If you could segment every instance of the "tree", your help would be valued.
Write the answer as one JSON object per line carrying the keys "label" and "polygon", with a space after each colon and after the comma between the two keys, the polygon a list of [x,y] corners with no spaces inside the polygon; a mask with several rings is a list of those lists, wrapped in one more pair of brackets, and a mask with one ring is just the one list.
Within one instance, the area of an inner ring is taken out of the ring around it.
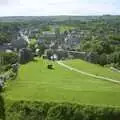
{"label": "tree", "polygon": [[107,64],[107,56],[104,52],[101,56],[100,54],[99,63],[99,64],[104,66],[105,65]]}
{"label": "tree", "polygon": [[31,39],[29,44],[29,48],[34,52],[35,52],[36,46],[37,44],[36,39]]}
{"label": "tree", "polygon": [[85,59],[90,62],[93,63],[98,64],[99,62],[99,57],[100,57],[97,52],[89,52],[86,57]]}
{"label": "tree", "polygon": [[21,49],[19,55],[20,59],[19,57],[19,62],[22,64],[24,64],[32,60],[33,60],[33,55],[31,49],[25,48]]}
{"label": "tree", "polygon": [[0,95],[0,120],[5,120],[5,113],[4,100],[1,94]]}
{"label": "tree", "polygon": [[14,64],[17,62],[18,62],[18,55],[16,53],[12,52],[13,53],[1,53],[0,55],[3,59],[3,60],[2,64],[5,65],[11,64],[9,65]]}

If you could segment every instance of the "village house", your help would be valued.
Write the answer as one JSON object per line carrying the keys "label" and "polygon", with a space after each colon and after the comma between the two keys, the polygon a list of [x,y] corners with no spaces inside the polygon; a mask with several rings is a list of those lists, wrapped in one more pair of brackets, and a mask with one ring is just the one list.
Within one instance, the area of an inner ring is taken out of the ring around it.
{"label": "village house", "polygon": [[6,50],[13,50],[13,47],[11,43],[5,43],[2,45],[0,45],[0,52],[6,52]]}
{"label": "village house", "polygon": [[70,47],[71,48],[75,46],[80,43],[80,35],[73,33],[69,33],[65,38],[64,40],[66,45]]}
{"label": "village house", "polygon": [[41,37],[45,38],[43,39],[52,40],[56,40],[56,36],[55,32],[43,31],[45,32],[43,32]]}

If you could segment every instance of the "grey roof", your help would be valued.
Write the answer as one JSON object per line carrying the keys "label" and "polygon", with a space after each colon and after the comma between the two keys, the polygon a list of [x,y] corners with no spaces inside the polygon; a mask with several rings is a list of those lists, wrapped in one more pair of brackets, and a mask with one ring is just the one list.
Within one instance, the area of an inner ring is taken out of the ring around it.
{"label": "grey roof", "polygon": [[0,45],[0,52],[3,52],[9,49],[11,50],[13,47],[11,45],[7,44],[3,45]]}

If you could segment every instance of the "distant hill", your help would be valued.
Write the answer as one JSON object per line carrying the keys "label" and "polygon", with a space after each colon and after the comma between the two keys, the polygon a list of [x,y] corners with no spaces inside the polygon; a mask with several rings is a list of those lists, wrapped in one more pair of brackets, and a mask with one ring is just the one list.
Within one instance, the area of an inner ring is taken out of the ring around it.
{"label": "distant hill", "polygon": [[4,17],[0,17],[0,22],[15,22],[30,21],[35,21],[33,20],[38,21],[45,21],[43,22],[48,21],[62,21],[73,20],[88,21],[102,19],[106,20],[111,19],[115,19],[120,18],[120,16],[118,15],[113,15],[115,16],[111,15],[105,15],[101,16],[18,16]]}

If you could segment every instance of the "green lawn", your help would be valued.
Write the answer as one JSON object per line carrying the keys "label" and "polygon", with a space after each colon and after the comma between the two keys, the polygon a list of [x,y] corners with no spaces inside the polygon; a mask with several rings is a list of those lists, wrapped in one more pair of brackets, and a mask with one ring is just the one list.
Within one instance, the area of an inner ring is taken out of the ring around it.
{"label": "green lawn", "polygon": [[[36,60],[38,61],[31,62],[27,64],[21,66],[17,77],[16,80],[10,81],[9,82],[4,94],[6,100],[26,100],[37,101],[35,100],[42,101],[46,101],[65,102],[63,101],[71,102],[75,102],[83,104],[107,105],[120,106],[120,85],[119,85],[109,82],[97,79],[74,72],[66,69],[56,63],[53,63],[56,69],[52,70],[47,69],[47,65],[49,62],[45,60],[39,59]],[[102,74],[106,76],[112,77],[116,79],[120,79],[120,74],[118,74],[107,69],[94,65],[78,60],[73,60],[75,61],[66,61],[65,63],[76,67],[80,69],[83,69],[89,72],[102,75]],[[90,69],[91,66],[91,71]]]}
{"label": "green lawn", "polygon": [[89,63],[85,61],[81,60],[66,60],[68,61],[64,61],[64,63],[72,67],[76,68],[85,72],[97,75],[110,78],[112,79],[119,80],[120,82],[120,73],[118,72],[116,72],[110,69],[111,68],[106,68],[99,65]]}

